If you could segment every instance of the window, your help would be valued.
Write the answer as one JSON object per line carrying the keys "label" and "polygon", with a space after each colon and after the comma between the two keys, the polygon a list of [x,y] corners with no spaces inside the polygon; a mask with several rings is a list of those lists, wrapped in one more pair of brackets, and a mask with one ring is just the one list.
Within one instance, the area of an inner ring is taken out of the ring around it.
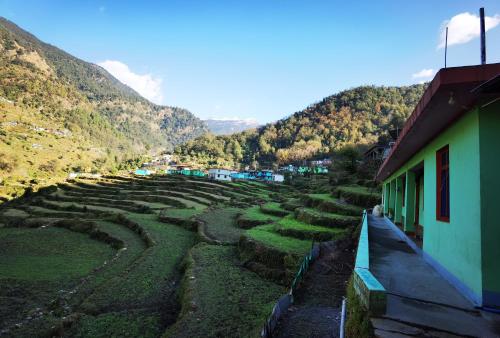
{"label": "window", "polygon": [[449,168],[449,149],[448,145],[444,147],[437,151],[436,156],[436,172],[437,176],[436,183],[436,199],[437,203],[436,210],[436,218],[441,221],[449,222],[450,214],[450,191]]}

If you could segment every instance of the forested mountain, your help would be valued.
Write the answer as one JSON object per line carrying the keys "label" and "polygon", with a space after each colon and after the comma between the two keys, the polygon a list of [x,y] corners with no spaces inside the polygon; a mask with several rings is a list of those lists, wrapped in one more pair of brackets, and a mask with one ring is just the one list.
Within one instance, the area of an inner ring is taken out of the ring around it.
{"label": "forested mountain", "polygon": [[280,121],[252,130],[227,136],[217,136],[206,134],[175,148],[182,161],[208,165],[234,166],[259,164],[263,166],[293,162],[329,153],[350,144],[368,144],[376,142],[379,136],[396,127],[401,127],[417,103],[424,91],[425,84],[400,87],[387,87],[365,86],[349,89],[328,97]]}
{"label": "forested mountain", "polygon": [[6,19],[0,17],[0,190],[8,190],[7,186],[28,186],[30,181],[37,181],[63,175],[72,170],[113,170],[126,160],[135,158],[151,150],[170,149],[175,145],[207,132],[207,126],[187,110],[153,104],[116,79],[101,67],[81,60],[53,46],[43,42]]}
{"label": "forested mountain", "polygon": [[224,119],[208,119],[204,121],[207,125],[210,132],[216,135],[228,135],[239,132],[258,127],[259,125],[257,121],[253,120]]}

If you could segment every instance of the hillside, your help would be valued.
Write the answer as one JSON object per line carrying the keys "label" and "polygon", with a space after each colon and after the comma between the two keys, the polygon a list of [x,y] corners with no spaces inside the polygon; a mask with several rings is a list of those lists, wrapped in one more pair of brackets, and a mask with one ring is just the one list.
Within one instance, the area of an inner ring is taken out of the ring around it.
{"label": "hillside", "polygon": [[254,120],[249,120],[227,119],[208,119],[204,121],[207,125],[210,132],[216,135],[229,135],[235,133],[244,131],[249,129],[256,128],[259,126],[258,122]]}
{"label": "hillside", "polygon": [[47,180],[55,180],[74,170],[114,171],[127,160],[132,160],[153,150],[171,149],[175,145],[207,132],[205,124],[188,111],[180,108],[156,105],[143,98],[132,89],[121,83],[101,67],[81,60],[53,46],[43,42],[6,19],[0,17],[0,197],[12,196],[21,192],[28,186],[40,184]]}
{"label": "hillside", "polygon": [[220,165],[231,166],[260,164],[267,166],[275,163],[279,164],[306,159],[319,155],[327,154],[349,144],[369,144],[377,141],[379,136],[386,134],[387,130],[401,126],[413,109],[425,89],[425,84],[400,87],[387,87],[365,86],[349,89],[328,97],[286,118],[254,130],[250,130],[228,136],[215,136],[209,133],[175,148],[176,152],[183,162],[195,162],[202,165]]}

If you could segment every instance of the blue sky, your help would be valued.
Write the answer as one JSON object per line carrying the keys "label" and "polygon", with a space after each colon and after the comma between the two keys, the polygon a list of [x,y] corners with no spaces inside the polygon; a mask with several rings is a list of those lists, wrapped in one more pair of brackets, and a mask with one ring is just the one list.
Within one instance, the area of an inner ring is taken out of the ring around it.
{"label": "blue sky", "polygon": [[426,80],[443,65],[444,50],[438,48],[443,21],[453,19],[449,24],[455,35],[448,51],[448,66],[479,64],[479,39],[469,32],[475,17],[461,14],[468,12],[476,16],[480,7],[484,6],[493,27],[487,33],[488,62],[500,62],[500,1],[434,1],[308,1],[278,0],[190,1],[84,1],[0,0],[0,15],[8,18],[45,41],[57,46],[84,60],[104,65],[135,85],[154,101],[186,108],[202,118],[251,118],[263,122],[277,120],[341,90],[364,84],[387,85],[406,85]]}

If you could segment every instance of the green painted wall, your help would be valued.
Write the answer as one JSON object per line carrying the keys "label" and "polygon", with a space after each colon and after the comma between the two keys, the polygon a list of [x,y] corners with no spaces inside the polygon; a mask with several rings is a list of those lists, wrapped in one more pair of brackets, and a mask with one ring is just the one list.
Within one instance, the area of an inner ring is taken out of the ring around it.
{"label": "green painted wall", "polygon": [[389,210],[390,192],[390,184],[388,183],[386,184],[384,184],[384,214],[387,215]]}
{"label": "green painted wall", "polygon": [[402,222],[402,185],[403,183],[401,177],[397,177],[395,181],[396,189],[396,193],[394,219],[395,222],[400,223]]}
{"label": "green painted wall", "polygon": [[390,216],[393,220],[394,218],[395,201],[396,191],[395,193],[396,188],[396,184],[394,180],[393,179],[390,183],[389,203],[389,210]]}
{"label": "green painted wall", "polygon": [[420,224],[423,228],[425,226],[424,221],[424,206],[425,208],[424,201],[424,181],[422,178],[419,183],[420,187],[419,202],[419,226]]}
{"label": "green painted wall", "polygon": [[404,231],[415,231],[414,225],[415,217],[415,192],[416,194],[415,185],[415,175],[412,171],[408,171],[406,177],[406,183],[405,181],[406,186],[405,203],[404,212],[405,216]]}
{"label": "green painted wall", "polygon": [[[466,114],[415,155],[401,168],[385,181],[392,181],[424,160],[424,183],[422,217],[420,223],[425,226],[423,249],[436,260],[445,267],[480,297],[482,289],[481,258],[481,235],[480,224],[481,220],[479,154],[479,123],[478,110],[473,110]],[[450,223],[436,221],[436,151],[448,144],[450,153]]]}
{"label": "green painted wall", "polygon": [[483,290],[500,293],[500,212],[498,194],[500,190],[500,180],[499,176],[500,170],[500,101],[481,109],[479,116],[480,133],[481,183],[481,202],[482,236]]}

